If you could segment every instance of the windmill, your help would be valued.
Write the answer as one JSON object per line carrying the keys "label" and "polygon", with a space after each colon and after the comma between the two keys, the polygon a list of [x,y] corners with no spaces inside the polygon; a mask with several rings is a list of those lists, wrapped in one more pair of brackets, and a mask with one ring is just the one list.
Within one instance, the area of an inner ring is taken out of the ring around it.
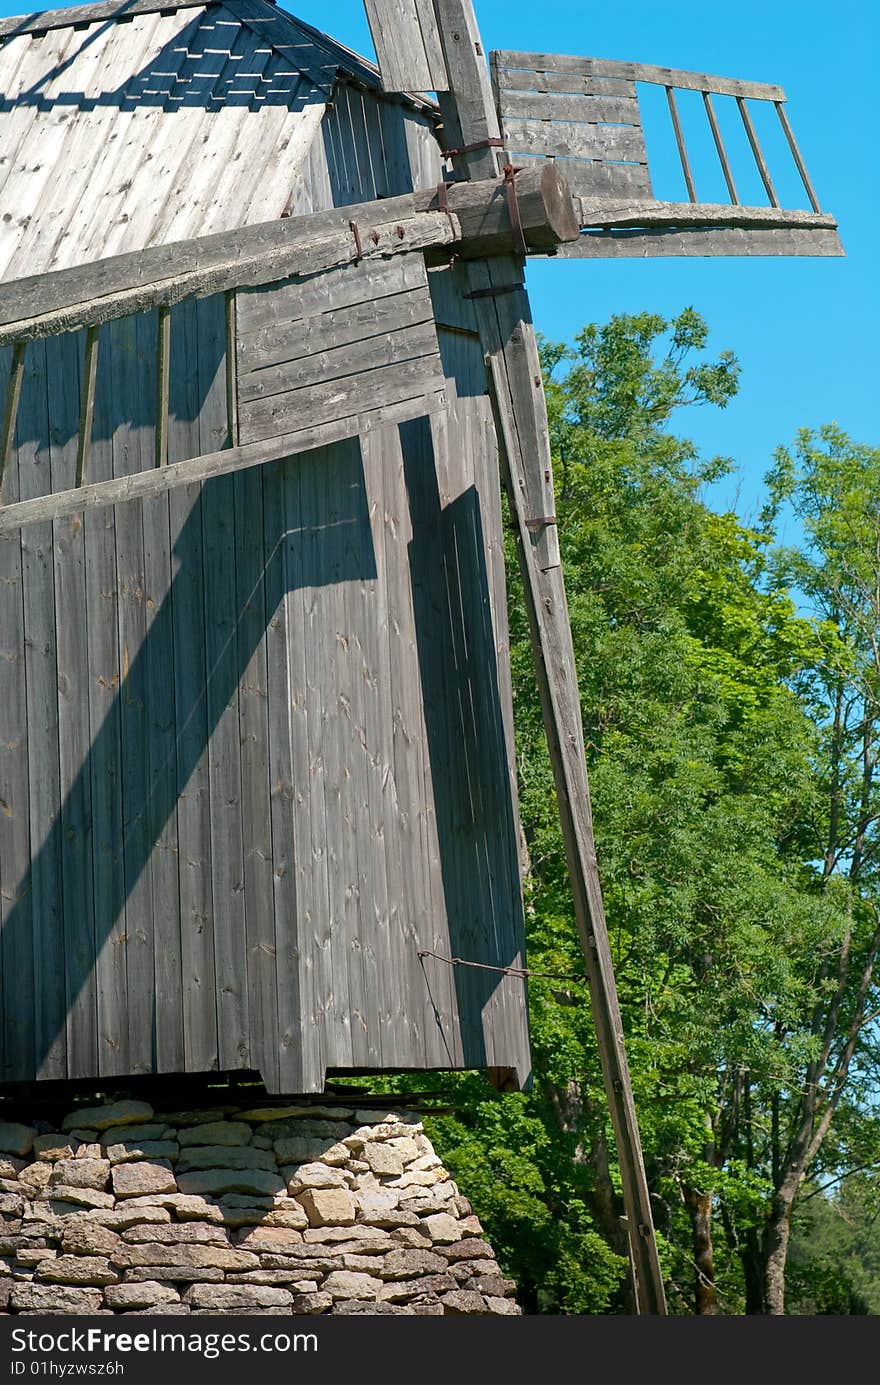
{"label": "windmill", "polygon": [[[609,1108],[616,1138],[639,1312],[666,1311],[596,862],[577,685],[556,525],[547,412],[523,272],[526,257],[841,253],[834,218],[821,211],[777,87],[619,61],[483,50],[470,0],[366,0],[386,105],[369,65],[261,0],[202,6],[186,44],[162,44],[190,0],[128,0],[2,22],[0,61],[44,64],[33,82],[17,78],[9,178],[33,199],[33,214],[9,217],[0,324],[5,400],[0,428],[0,530],[3,589],[14,594],[4,707],[3,833],[4,1080],[13,1083],[145,1073],[258,1070],[273,1091],[320,1091],[326,1070],[487,1066],[500,1083],[522,1084],[528,1071],[508,698],[503,687],[503,602],[485,578],[501,517],[481,498],[448,521],[436,570],[451,616],[447,664],[432,649],[429,576],[402,593],[395,514],[379,553],[351,440],[418,486],[441,472],[418,421],[457,427],[438,337],[456,331],[477,347],[495,433],[475,414],[456,438],[501,459],[528,610],[535,663]],[[261,52],[262,74],[244,96],[266,112],[262,135],[279,171],[253,215],[198,193],[211,159],[231,170],[236,136],[211,150],[212,94],[197,96],[192,163],[177,171],[180,121],[156,119],[217,48],[196,39],[226,24],[230,58]],[[349,147],[357,178],[337,158],[330,208],[295,193],[314,145],[267,135],[273,99],[313,134],[330,120]],[[95,125],[38,131],[56,72],[73,72],[87,45],[105,66]],[[648,84],[663,88],[689,202],[655,200],[638,93]],[[164,167],[178,199],[148,213],[125,201],[132,182],[109,176],[95,131],[127,114],[150,130],[133,159],[146,208]],[[730,201],[699,203],[675,92],[699,93]],[[749,107],[773,106],[810,208],[781,208]],[[714,98],[733,102],[770,206],[742,206]],[[421,158],[438,176],[369,195],[363,169],[397,139],[408,177]],[[431,498],[409,546],[410,575],[444,505]],[[485,939],[472,929],[455,957],[455,919],[473,908],[487,922]],[[77,202],[49,177],[53,157],[83,179]],[[468,855],[454,856],[463,835],[444,798],[468,800]],[[406,783],[407,754],[421,733],[427,747],[415,782]],[[465,966],[499,978],[491,992],[460,982]],[[158,552],[168,592],[160,604],[149,597]],[[415,634],[394,644],[402,610],[415,611]],[[246,477],[265,469],[256,520]],[[35,57],[28,43],[55,35],[59,52]],[[33,968],[13,981],[10,960],[25,948]],[[77,671],[89,686],[85,724],[75,698]],[[137,62],[128,60],[123,24],[138,34]],[[457,704],[459,743],[438,700]],[[173,52],[178,77],[156,95]],[[382,687],[377,621],[390,683]],[[205,860],[215,904],[203,905]],[[441,885],[420,896],[419,872]],[[181,406],[185,375],[198,398]],[[351,630],[362,666],[352,678]],[[39,146],[46,167],[21,156]],[[103,176],[106,202],[89,201]]]}

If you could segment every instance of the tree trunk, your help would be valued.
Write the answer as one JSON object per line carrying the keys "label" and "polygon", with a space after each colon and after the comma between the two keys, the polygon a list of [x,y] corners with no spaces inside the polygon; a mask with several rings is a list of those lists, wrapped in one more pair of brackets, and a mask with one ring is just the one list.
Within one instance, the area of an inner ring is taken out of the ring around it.
{"label": "tree trunk", "polygon": [[785,1315],[785,1275],[792,1211],[801,1181],[799,1172],[794,1170],[784,1181],[774,1198],[764,1237],[764,1296],[766,1305],[765,1312],[770,1315]]}
{"label": "tree trunk", "polygon": [[711,1216],[713,1199],[711,1192],[704,1192],[691,1188],[684,1188],[684,1198],[691,1219],[695,1284],[695,1314],[700,1315],[713,1315],[717,1312]]}

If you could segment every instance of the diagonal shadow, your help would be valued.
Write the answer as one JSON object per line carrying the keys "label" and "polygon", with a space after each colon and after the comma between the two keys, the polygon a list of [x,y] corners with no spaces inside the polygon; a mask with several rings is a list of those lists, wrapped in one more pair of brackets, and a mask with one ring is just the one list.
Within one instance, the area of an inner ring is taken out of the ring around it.
{"label": "diagonal shadow", "polygon": [[[400,426],[413,535],[409,552],[417,641],[450,953],[489,968],[519,965],[524,926],[516,849],[517,831],[503,726],[480,499],[473,484],[454,500],[442,504],[429,419],[423,418]],[[458,966],[453,969],[464,1067],[483,1068],[494,1063],[485,1043],[490,1031],[503,1050],[516,1053],[521,1045],[521,1027],[506,1017],[504,989],[522,984],[504,979],[498,971]],[[446,984],[436,969],[444,964],[425,958],[422,963],[426,986]]]}
{"label": "diagonal shadow", "polygon": [[[40,958],[40,980],[35,997],[22,990],[18,1012],[4,1007],[3,1028],[6,1080],[27,1081],[38,1075],[63,1033],[67,1017],[93,973],[99,956],[166,827],[279,604],[293,589],[327,584],[329,571],[334,582],[376,578],[360,450],[353,447],[340,451],[341,481],[333,524],[323,523],[319,514],[300,510],[300,528],[285,523],[290,501],[274,514],[266,502],[262,554],[240,553],[238,559],[254,580],[232,584],[226,611],[211,611],[210,619],[228,626],[229,634],[210,662],[189,669],[187,677],[173,676],[174,659],[189,648],[204,655],[207,610],[192,603],[190,589],[204,585],[203,527],[218,505],[235,508],[234,477],[218,477],[203,484],[173,550],[179,566],[44,842],[36,853],[2,930],[4,969],[21,962],[35,948],[34,882],[57,870],[57,863],[79,852],[79,872],[86,876],[101,869],[100,852],[115,851],[124,859],[124,869],[103,870],[103,889],[94,893],[94,920],[67,920],[52,939],[56,956]],[[86,823],[93,786],[120,775],[120,727],[130,704],[143,705],[145,690],[156,683],[155,669],[164,668],[184,697],[169,695],[175,721],[168,757],[137,778],[141,793],[126,801],[119,842],[100,842],[92,820]],[[297,467],[321,462],[308,454],[278,464],[298,503]],[[33,1000],[37,1014],[31,1054],[26,1010]],[[249,485],[262,486],[263,467],[244,474]],[[76,821],[87,830],[70,831]],[[255,619],[255,611],[263,611],[266,619]]]}

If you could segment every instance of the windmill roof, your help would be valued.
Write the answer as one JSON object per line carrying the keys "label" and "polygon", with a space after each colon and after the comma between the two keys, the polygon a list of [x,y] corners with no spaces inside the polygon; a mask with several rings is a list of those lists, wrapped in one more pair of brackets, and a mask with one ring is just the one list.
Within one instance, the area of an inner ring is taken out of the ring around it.
{"label": "windmill roof", "polygon": [[379,90],[374,65],[264,0],[224,0],[208,4],[182,0],[124,0],[62,9],[0,21],[0,281],[41,273],[128,251],[278,218],[283,214],[339,77]]}

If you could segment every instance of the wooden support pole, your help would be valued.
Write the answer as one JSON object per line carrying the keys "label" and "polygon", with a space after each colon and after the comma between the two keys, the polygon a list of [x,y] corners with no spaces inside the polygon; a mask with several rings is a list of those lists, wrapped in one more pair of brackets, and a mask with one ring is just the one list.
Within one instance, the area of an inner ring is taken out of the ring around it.
{"label": "wooden support pole", "polygon": [[8,464],[11,456],[24,371],[26,343],[18,340],[14,346],[2,422],[0,429],[0,504],[2,504],[4,483]]}
{"label": "wooden support pole", "polygon": [[737,96],[737,104],[752,151],[771,204],[775,208],[780,206],[771,177],[759,143],[745,98]]}
{"label": "wooden support pole", "polygon": [[783,130],[813,211],[817,213],[821,211],[820,205],[802,157],[782,102],[778,101],[774,103]]}
{"label": "wooden support pole", "polygon": [[[468,263],[468,275],[495,413],[497,433],[515,524],[545,729],[551,754],[577,922],[589,984],[600,1058],[620,1164],[638,1312],[663,1315],[666,1309],[648,1189],[625,1051],[622,1026],[596,862],[574,655],[555,524],[549,431],[537,343],[522,278],[523,259],[504,256]],[[448,146],[483,145],[457,158],[456,171],[472,178],[487,178],[498,171],[498,148],[483,142],[497,138],[499,125],[471,0],[434,0],[451,90],[440,98]]]}
{"label": "wooden support pole", "polygon": [[690,202],[695,204],[697,200],[695,188],[677,105],[674,88],[668,85],[665,90],[674,130],[676,142]]}
{"label": "wooden support pole", "polygon": [[738,205],[739,201],[733,177],[711,96],[710,91],[703,91],[703,98],[704,104],[714,141],[719,157],[732,204]]}
{"label": "wooden support pole", "polygon": [[233,289],[226,294],[225,303],[225,377],[228,444],[231,448],[239,444],[237,350],[236,295]]}

